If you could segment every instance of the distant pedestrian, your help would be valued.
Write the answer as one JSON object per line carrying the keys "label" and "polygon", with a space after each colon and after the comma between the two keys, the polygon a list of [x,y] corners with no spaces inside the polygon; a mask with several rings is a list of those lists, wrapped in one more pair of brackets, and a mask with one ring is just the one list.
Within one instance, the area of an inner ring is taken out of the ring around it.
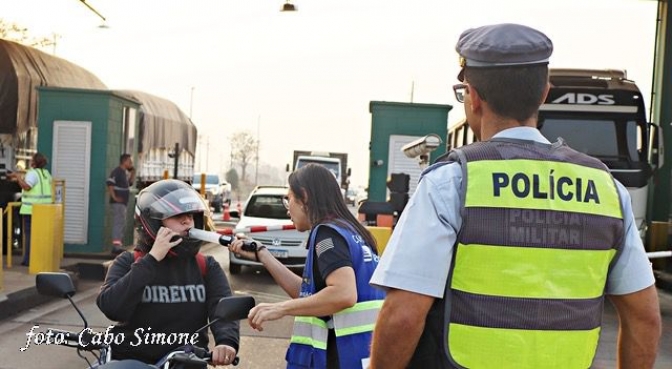
{"label": "distant pedestrian", "polygon": [[21,265],[28,266],[30,259],[31,233],[32,213],[34,204],[48,203],[52,203],[52,177],[48,170],[45,168],[48,162],[46,156],[40,153],[37,153],[33,155],[30,165],[32,167],[23,176],[18,173],[11,173],[11,178],[15,179],[22,189],[21,206],[19,212],[22,216],[23,220],[23,228],[25,244],[25,250],[23,260]]}
{"label": "distant pedestrian", "polygon": [[110,205],[113,223],[112,230],[112,253],[116,255],[124,251],[122,242],[125,226],[127,209],[130,193],[130,184],[132,184],[135,178],[135,172],[132,159],[130,154],[125,153],[120,156],[119,165],[111,173],[106,182],[110,198]]}

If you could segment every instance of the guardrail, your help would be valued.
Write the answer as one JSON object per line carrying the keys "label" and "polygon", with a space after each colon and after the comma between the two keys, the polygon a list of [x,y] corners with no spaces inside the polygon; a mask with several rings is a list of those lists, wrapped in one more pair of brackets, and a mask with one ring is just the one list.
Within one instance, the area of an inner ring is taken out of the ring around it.
{"label": "guardrail", "polygon": [[658,258],[672,257],[672,251],[657,251],[655,252],[646,252],[647,256],[649,259]]}

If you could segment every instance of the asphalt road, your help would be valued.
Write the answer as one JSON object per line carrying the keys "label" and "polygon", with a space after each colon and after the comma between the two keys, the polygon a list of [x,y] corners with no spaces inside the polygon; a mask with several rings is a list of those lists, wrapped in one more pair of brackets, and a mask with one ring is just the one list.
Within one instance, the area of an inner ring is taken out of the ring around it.
{"label": "asphalt road", "polygon": [[[79,358],[75,350],[71,348],[54,345],[31,343],[26,350],[20,351],[27,345],[27,333],[35,326],[34,332],[44,332],[48,326],[73,331],[79,331],[83,326],[82,320],[66,299],[50,303],[21,313],[8,320],[0,322],[0,369],[86,368],[86,362]],[[288,317],[267,324],[263,332],[253,331],[245,321],[241,321],[241,349],[239,354],[241,361],[238,368],[260,369],[285,367],[284,357],[291,332],[292,319]],[[249,294],[255,297],[257,303],[264,302],[277,302],[288,298],[263,269],[245,267],[241,274],[228,277],[236,293]],[[592,368],[599,369],[616,368],[616,350],[617,318],[611,304],[606,302],[603,320],[603,327],[597,354]],[[102,331],[113,323],[102,315],[94,303],[101,282],[81,281],[78,294],[73,298],[88,320],[89,327],[96,331]],[[659,292],[663,319],[663,336],[655,369],[672,369],[672,297],[669,293]],[[204,252],[213,255],[220,263],[228,274],[228,252],[226,248],[211,244],[204,248]]]}
{"label": "asphalt road", "polygon": [[[83,321],[67,300],[61,300],[46,304],[22,313],[0,323],[0,369],[86,368],[87,364],[83,359],[79,358],[75,349],[51,344],[37,345],[33,342],[23,351],[27,344],[27,334],[35,325],[34,333],[45,332],[47,327],[62,329],[72,331],[80,331],[83,327]],[[284,368],[284,357],[291,332],[292,319],[288,317],[266,324],[262,332],[253,331],[246,321],[241,321],[241,348],[239,353],[240,363],[237,368],[249,369],[270,368]],[[244,268],[241,274],[230,278],[230,282],[236,293],[253,295],[257,303],[264,302],[277,302],[288,298],[264,270],[252,268]],[[97,308],[95,301],[101,282],[81,281],[77,292],[73,299],[88,321],[88,326],[95,331],[102,332],[112,324]],[[221,246],[207,245],[205,252],[212,255],[227,269],[228,263],[228,251]]]}

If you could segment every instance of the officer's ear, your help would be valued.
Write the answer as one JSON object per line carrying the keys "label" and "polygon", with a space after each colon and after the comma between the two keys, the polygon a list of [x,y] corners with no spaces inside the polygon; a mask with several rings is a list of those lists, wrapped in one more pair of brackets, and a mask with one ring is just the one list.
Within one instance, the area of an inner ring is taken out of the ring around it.
{"label": "officer's ear", "polygon": [[473,85],[469,84],[467,84],[467,89],[466,87],[465,93],[469,95],[470,107],[471,111],[475,113],[476,112],[481,109],[483,100],[478,91]]}
{"label": "officer's ear", "polygon": [[550,81],[549,83],[548,81],[542,94],[541,102],[540,100],[539,104],[541,106],[545,102],[551,87]]}

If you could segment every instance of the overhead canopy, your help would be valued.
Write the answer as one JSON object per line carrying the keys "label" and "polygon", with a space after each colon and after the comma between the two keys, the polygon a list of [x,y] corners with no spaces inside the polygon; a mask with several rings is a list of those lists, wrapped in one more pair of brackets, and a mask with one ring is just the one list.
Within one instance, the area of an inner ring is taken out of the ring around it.
{"label": "overhead canopy", "polygon": [[24,132],[37,125],[37,95],[36,87],[41,86],[78,88],[87,89],[107,89],[104,83],[93,74],[80,66],[30,47],[9,41],[0,39],[0,133],[14,134],[18,132]]}
{"label": "overhead canopy", "polygon": [[131,90],[115,90],[114,92],[120,95],[125,96],[138,101],[141,105],[139,114],[140,122],[139,152],[143,152],[151,148],[173,148],[175,143],[179,143],[180,147],[195,156],[197,136],[197,129],[188,116],[178,108],[176,104],[168,100],[143,92]]}

